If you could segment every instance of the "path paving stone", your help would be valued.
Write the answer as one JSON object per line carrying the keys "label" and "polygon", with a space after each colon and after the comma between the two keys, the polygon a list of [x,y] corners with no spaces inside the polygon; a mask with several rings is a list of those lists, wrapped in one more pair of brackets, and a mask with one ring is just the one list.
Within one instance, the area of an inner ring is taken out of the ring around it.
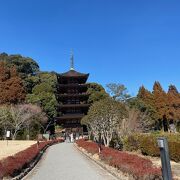
{"label": "path paving stone", "polygon": [[35,168],[28,176],[23,179],[25,180],[118,180],[95,163],[84,156],[76,149],[72,143],[59,143],[61,144],[54,145],[49,148],[43,158],[38,164]]}

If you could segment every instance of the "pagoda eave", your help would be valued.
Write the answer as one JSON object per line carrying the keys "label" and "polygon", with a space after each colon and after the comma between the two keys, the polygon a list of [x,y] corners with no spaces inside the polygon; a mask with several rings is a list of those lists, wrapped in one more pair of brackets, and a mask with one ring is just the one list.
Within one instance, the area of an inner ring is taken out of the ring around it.
{"label": "pagoda eave", "polygon": [[89,72],[88,74],[82,73],[79,72],[74,70],[70,70],[70,71],[64,73],[58,74],[57,75],[58,79],[59,77],[62,78],[69,78],[69,77],[73,78],[76,77],[74,78],[79,77],[84,77],[82,78],[87,77],[88,79],[89,75]]}
{"label": "pagoda eave", "polygon": [[70,98],[73,97],[71,98],[76,97],[86,97],[87,96],[88,98],[89,94],[88,93],[80,94],[60,94],[56,93],[56,96],[60,98],[64,98],[62,97],[68,98],[66,97]]}
{"label": "pagoda eave", "polygon": [[79,128],[84,127],[79,123],[80,124],[72,123],[70,124],[64,124],[63,127],[66,128]]}
{"label": "pagoda eave", "polygon": [[58,84],[57,87],[60,88],[74,87],[82,88],[87,87],[88,87],[88,84]]}
{"label": "pagoda eave", "polygon": [[60,120],[60,121],[64,120],[75,119],[80,119],[84,117],[84,114],[78,114],[80,115],[74,114],[70,115],[66,115],[58,117],[56,117],[56,120]]}
{"label": "pagoda eave", "polygon": [[87,108],[91,105],[89,104],[61,104],[57,106],[60,108],[76,108],[80,107],[84,108],[88,107]]}

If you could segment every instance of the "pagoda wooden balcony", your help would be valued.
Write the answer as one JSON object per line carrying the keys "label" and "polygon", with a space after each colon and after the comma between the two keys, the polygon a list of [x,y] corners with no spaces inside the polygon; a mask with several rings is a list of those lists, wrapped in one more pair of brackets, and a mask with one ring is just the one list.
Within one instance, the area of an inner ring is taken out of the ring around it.
{"label": "pagoda wooden balcony", "polygon": [[65,98],[70,97],[78,97],[89,96],[89,93],[84,93],[70,94],[69,93],[59,94],[57,93],[56,95],[60,97],[67,97]]}
{"label": "pagoda wooden balcony", "polygon": [[67,99],[67,98],[70,99],[68,98],[73,99],[88,99],[89,95],[89,93],[83,93],[79,94],[56,94],[56,96],[58,100]]}
{"label": "pagoda wooden balcony", "polygon": [[84,114],[64,114],[64,115],[57,117],[56,116],[56,120],[60,121],[72,119],[80,119],[84,117]]}
{"label": "pagoda wooden balcony", "polygon": [[65,128],[71,128],[69,129],[75,128],[79,128],[77,129],[84,127],[79,123],[81,122],[77,123],[73,123],[69,124],[70,123],[66,124],[67,123],[63,124],[64,129]]}
{"label": "pagoda wooden balcony", "polygon": [[89,108],[90,104],[61,104],[57,106],[61,109],[66,108]]}
{"label": "pagoda wooden balcony", "polygon": [[88,90],[88,86],[85,84],[77,85],[79,84],[58,84],[57,87],[57,91],[64,92],[66,92],[70,90],[74,90],[80,92],[86,92]]}
{"label": "pagoda wooden balcony", "polygon": [[57,84],[57,87],[62,88],[74,87],[85,88],[89,85],[87,84],[83,84],[73,83],[75,84],[71,83],[69,84]]}

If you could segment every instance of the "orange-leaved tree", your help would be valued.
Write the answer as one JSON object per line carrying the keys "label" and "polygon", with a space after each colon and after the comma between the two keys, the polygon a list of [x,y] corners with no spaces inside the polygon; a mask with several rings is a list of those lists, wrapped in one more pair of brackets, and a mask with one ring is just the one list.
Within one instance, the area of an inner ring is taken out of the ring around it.
{"label": "orange-leaved tree", "polygon": [[176,120],[180,119],[180,95],[177,89],[174,85],[170,85],[167,93],[168,103],[168,119],[175,120]]}
{"label": "orange-leaved tree", "polygon": [[16,104],[20,102],[24,101],[25,97],[25,93],[22,81],[20,77],[19,77],[15,67],[7,67],[5,63],[4,62],[0,62],[0,104],[9,104],[11,103]]}
{"label": "orange-leaved tree", "polygon": [[153,88],[153,92],[152,92],[154,99],[154,104],[158,114],[158,118],[161,119],[163,119],[164,116],[167,116],[168,105],[168,101],[166,92],[163,89],[158,81],[157,80],[154,84]]}
{"label": "orange-leaved tree", "polygon": [[139,89],[137,97],[142,100],[145,104],[152,107],[153,109],[154,107],[154,102],[155,104],[154,100],[154,97],[152,93],[146,89],[145,88],[144,86],[141,86]]}

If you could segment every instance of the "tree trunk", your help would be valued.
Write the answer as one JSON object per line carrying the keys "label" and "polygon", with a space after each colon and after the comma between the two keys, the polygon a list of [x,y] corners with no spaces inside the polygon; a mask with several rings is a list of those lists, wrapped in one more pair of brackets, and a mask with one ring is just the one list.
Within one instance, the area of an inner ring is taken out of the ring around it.
{"label": "tree trunk", "polygon": [[13,135],[12,138],[12,140],[16,140],[16,135]]}
{"label": "tree trunk", "polygon": [[16,140],[17,133],[16,129],[13,135],[12,133],[12,140]]}
{"label": "tree trunk", "polygon": [[107,146],[107,144],[105,135],[102,135],[103,141],[106,148]]}
{"label": "tree trunk", "polygon": [[163,119],[163,124],[164,132],[168,132],[168,122],[166,116],[164,114]]}
{"label": "tree trunk", "polygon": [[109,147],[110,142],[110,138],[109,137],[105,138],[107,139],[107,146],[105,147]]}

